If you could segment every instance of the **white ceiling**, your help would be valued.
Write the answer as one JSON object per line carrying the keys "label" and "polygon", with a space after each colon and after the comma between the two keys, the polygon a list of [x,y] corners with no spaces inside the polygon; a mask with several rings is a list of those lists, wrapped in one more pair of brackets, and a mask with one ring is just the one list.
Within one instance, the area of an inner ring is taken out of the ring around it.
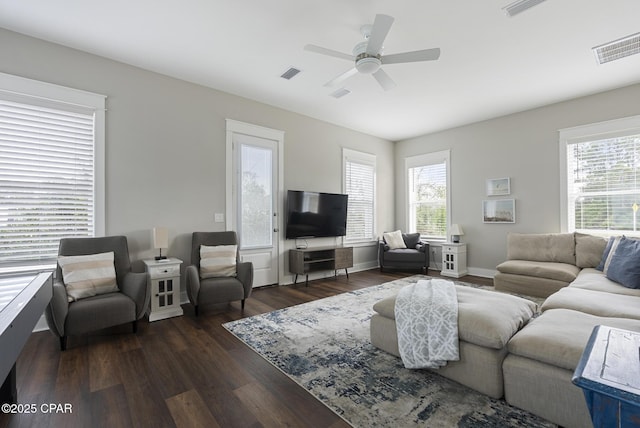
{"label": "white ceiling", "polygon": [[[315,118],[394,141],[631,84],[640,81],[640,54],[599,66],[590,48],[640,31],[640,0],[548,0],[511,19],[502,10],[511,0],[327,0],[321,1],[265,0],[0,0],[0,27],[50,41],[307,115]],[[382,66],[399,86],[385,93],[371,76],[356,75],[342,85],[353,92],[340,100],[328,96],[333,90],[322,85],[353,66],[349,62],[303,50],[304,45],[313,44],[350,54],[355,44],[361,41],[360,25],[371,23],[378,12],[396,17],[383,48],[386,54],[438,47],[443,51],[439,61]],[[292,65],[303,72],[290,81],[278,77]]]}

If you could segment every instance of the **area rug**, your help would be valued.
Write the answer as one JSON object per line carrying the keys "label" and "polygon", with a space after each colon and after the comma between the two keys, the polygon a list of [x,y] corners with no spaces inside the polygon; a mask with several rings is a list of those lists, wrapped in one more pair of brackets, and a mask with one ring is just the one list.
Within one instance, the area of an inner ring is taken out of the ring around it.
{"label": "area rug", "polygon": [[[510,406],[504,400],[496,400],[426,370],[409,370],[404,368],[400,359],[372,346],[369,337],[369,321],[373,313],[372,307],[375,302],[397,292],[403,286],[429,277],[418,275],[228,323],[223,326],[268,361],[308,391],[354,427],[408,427],[413,426],[446,427],[549,427],[555,426],[527,412]],[[475,285],[455,281],[459,284],[480,287]]]}

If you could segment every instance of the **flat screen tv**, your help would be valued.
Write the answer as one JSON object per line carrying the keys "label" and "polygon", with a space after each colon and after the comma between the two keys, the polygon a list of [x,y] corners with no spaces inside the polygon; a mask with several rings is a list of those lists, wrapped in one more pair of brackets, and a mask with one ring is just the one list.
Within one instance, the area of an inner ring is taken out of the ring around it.
{"label": "flat screen tv", "polygon": [[286,239],[321,237],[333,237],[346,235],[346,228],[348,195],[290,190],[287,192],[286,233]]}

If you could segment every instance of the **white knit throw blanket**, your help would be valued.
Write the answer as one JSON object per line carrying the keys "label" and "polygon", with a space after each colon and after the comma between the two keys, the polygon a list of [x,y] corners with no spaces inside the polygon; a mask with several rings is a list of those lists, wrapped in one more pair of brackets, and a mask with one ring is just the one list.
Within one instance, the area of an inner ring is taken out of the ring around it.
{"label": "white knit throw blanket", "polygon": [[435,278],[428,280],[421,280],[416,283],[404,287],[400,290],[395,303],[395,317],[397,329],[399,350],[404,366],[411,369],[428,368],[438,368],[446,365],[447,361],[459,361],[458,332],[458,307],[456,291],[454,283],[450,281]]}

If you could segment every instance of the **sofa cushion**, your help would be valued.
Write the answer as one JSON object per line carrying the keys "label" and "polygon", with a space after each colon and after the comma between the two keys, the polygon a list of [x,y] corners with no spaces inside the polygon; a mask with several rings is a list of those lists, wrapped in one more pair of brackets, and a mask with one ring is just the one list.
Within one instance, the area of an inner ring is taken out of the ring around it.
{"label": "sofa cushion", "polygon": [[404,248],[400,249],[392,249],[385,252],[384,257],[385,263],[395,262],[406,263],[413,263],[420,262],[425,263],[425,253],[415,249]]}
{"label": "sofa cushion", "polygon": [[570,309],[602,317],[625,318],[640,320],[640,296],[631,296],[584,289],[573,287],[566,287],[553,294],[546,299],[541,308],[542,312],[553,309]]}
{"label": "sofa cushion", "polygon": [[541,298],[546,298],[560,289],[569,285],[569,282],[531,276],[522,275],[518,275],[507,273],[497,272],[493,279],[494,287],[496,291],[507,292],[514,294],[519,294],[529,296],[533,296]]}
{"label": "sofa cushion", "polygon": [[580,270],[576,265],[566,263],[546,262],[523,260],[507,260],[497,266],[497,270],[502,273],[537,277],[569,282],[575,280]]}
{"label": "sofa cushion", "polygon": [[575,369],[593,329],[597,325],[603,325],[640,332],[640,321],[631,319],[599,317],[568,309],[555,309],[546,311],[513,336],[507,345],[510,353],[542,362],[569,370]]}
{"label": "sofa cushion", "polygon": [[622,237],[617,247],[613,252],[606,274],[607,278],[620,284],[628,288],[640,289],[640,241]]}
{"label": "sofa cushion", "polygon": [[388,245],[390,249],[394,249],[407,248],[403,238],[401,230],[395,230],[397,231],[383,233],[383,238],[384,242]]}
{"label": "sofa cushion", "polygon": [[606,246],[608,242],[607,238],[575,232],[575,243],[576,265],[581,268],[595,268],[600,263]]}
{"label": "sofa cushion", "polygon": [[573,233],[532,234],[509,233],[507,237],[507,256],[508,260],[522,260],[564,263],[576,265],[575,250],[575,239]]}
{"label": "sofa cushion", "polygon": [[[507,294],[464,286],[456,285],[456,289],[458,304],[458,326],[459,338],[464,341],[488,348],[499,349],[503,348],[512,336],[530,320],[536,310],[536,304],[531,301]],[[394,311],[395,301],[395,296],[391,296],[376,303],[373,308],[378,313],[386,318],[395,319]]]}
{"label": "sofa cushion", "polygon": [[640,289],[634,289],[628,288],[606,278],[605,274],[593,268],[586,268],[581,270],[576,279],[568,286],[571,288],[578,288],[604,292],[640,297]]}

